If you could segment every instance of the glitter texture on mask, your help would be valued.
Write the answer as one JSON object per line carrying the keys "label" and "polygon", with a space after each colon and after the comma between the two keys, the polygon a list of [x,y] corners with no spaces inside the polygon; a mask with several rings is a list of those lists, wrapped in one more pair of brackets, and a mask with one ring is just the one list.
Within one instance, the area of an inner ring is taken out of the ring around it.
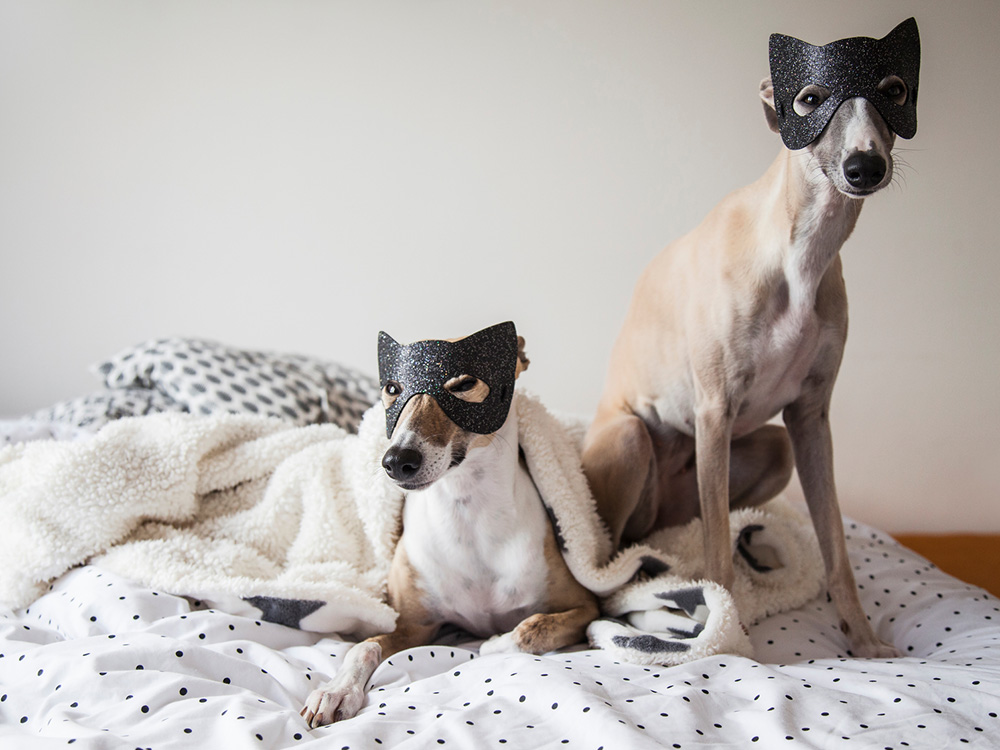
{"label": "glitter texture on mask", "polygon": [[[819,47],[785,35],[772,33],[769,43],[770,71],[781,138],[788,149],[803,149],[819,137],[840,105],[846,100],[855,97],[863,97],[873,104],[892,130],[902,138],[913,138],[917,128],[916,109],[920,59],[920,41],[916,20],[910,17],[881,39],[862,37],[845,38]],[[822,86],[831,92],[829,97],[812,112],[801,116],[793,110],[793,102],[801,90],[811,84]],[[879,91],[879,84],[890,75],[898,76],[907,87],[906,99],[901,105]]]}
{"label": "glitter texture on mask", "polygon": [[[458,341],[430,340],[401,345],[384,332],[379,333],[378,351],[380,383],[383,390],[390,381],[397,384],[402,391],[386,411],[386,433],[390,438],[406,402],[415,395],[425,393],[433,397],[448,417],[463,430],[479,434],[490,434],[500,429],[507,417],[513,396],[518,350],[517,334],[513,322],[506,322],[485,329]],[[482,403],[467,402],[454,396],[443,387],[447,381],[461,375],[469,375],[485,382],[489,388],[489,394]]]}

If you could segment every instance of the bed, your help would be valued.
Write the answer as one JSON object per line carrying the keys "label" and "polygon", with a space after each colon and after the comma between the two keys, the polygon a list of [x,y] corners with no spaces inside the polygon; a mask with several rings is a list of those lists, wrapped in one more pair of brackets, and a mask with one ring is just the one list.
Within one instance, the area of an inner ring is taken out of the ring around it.
{"label": "bed", "polygon": [[[336,671],[351,643],[150,588],[96,564],[78,566],[59,576],[27,607],[0,609],[0,747],[163,747],[288,748],[314,743],[329,748],[420,747],[577,747],[581,748],[802,747],[991,747],[1000,725],[1000,604],[986,591],[953,578],[879,530],[846,519],[848,546],[864,605],[881,637],[895,643],[905,655],[893,660],[852,660],[832,606],[822,595],[795,609],[765,618],[749,629],[755,659],[721,653],[670,667],[624,663],[608,651],[582,646],[548,655],[477,655],[478,642],[459,632],[445,633],[437,643],[398,654],[376,670],[364,709],[352,720],[311,731],[298,713],[307,694]],[[75,438],[123,415],[173,409],[208,413],[248,402],[301,424],[328,421],[355,428],[376,387],[366,376],[328,363],[239,351],[205,342],[160,339],[125,352],[99,366],[104,391],[1,426],[7,443],[32,438]],[[265,387],[272,404],[226,390],[225,372],[238,372]],[[208,371],[222,381],[213,392],[193,387]],[[185,360],[204,363],[183,369]]]}

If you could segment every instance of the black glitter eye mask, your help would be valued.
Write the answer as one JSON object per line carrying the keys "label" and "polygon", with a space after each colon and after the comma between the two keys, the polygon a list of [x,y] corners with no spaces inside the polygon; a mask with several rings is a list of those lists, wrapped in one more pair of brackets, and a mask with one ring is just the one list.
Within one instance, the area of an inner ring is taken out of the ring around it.
{"label": "black glitter eye mask", "polygon": [[[777,34],[771,34],[769,45],[770,68],[774,99],[781,137],[787,148],[794,150],[804,148],[819,137],[837,109],[845,100],[860,96],[871,102],[896,134],[904,138],[912,138],[917,130],[916,111],[920,58],[919,32],[914,18],[908,18],[882,39],[863,37],[846,38],[821,46],[811,45],[793,37]],[[823,86],[831,92],[829,98],[808,115],[798,115],[793,108],[793,103],[799,91],[811,84]],[[907,87],[906,100],[900,105],[878,90],[879,85],[887,76],[897,75]]]}
{"label": "black glitter eye mask", "polygon": [[[378,353],[380,383],[382,388],[392,381],[402,390],[391,406],[386,409],[386,434],[390,438],[401,412],[410,398],[422,392],[431,395],[450,419],[463,430],[479,434],[490,434],[500,429],[507,418],[513,395],[518,349],[516,329],[512,322],[506,322],[485,329],[456,342],[430,340],[401,345],[384,332],[379,332]],[[480,403],[464,401],[446,391],[443,384],[460,375],[469,375],[486,383],[490,390],[487,398]]]}

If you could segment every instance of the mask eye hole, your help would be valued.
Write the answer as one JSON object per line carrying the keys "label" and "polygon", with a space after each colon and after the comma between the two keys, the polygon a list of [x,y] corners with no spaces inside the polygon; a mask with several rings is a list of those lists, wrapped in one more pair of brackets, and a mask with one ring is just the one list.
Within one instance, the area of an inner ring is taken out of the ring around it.
{"label": "mask eye hole", "polygon": [[402,394],[403,390],[401,385],[394,381],[388,381],[382,388],[381,398],[384,406],[388,407]]}
{"label": "mask eye hole", "polygon": [[810,84],[802,89],[796,96],[793,105],[793,110],[800,116],[808,115],[821,105],[830,95],[830,90],[822,86],[815,84]]}
{"label": "mask eye hole", "polygon": [[878,91],[897,105],[902,105],[906,103],[908,95],[908,90],[905,83],[898,76],[890,75],[883,79],[878,86]]}
{"label": "mask eye hole", "polygon": [[444,385],[445,390],[461,400],[474,403],[482,403],[488,397],[490,390],[488,385],[484,382],[470,375],[462,375],[449,379]]}

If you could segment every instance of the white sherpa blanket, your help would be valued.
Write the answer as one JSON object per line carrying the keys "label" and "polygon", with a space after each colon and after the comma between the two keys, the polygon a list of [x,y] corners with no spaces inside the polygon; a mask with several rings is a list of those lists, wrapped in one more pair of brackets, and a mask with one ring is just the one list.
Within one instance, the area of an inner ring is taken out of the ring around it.
{"label": "white sherpa blanket", "polygon": [[[384,601],[387,575],[398,531],[403,494],[385,478],[379,462],[386,447],[383,412],[378,405],[368,412],[356,437],[332,425],[297,427],[275,420],[228,415],[204,417],[167,413],[112,422],[89,441],[37,442],[0,448],[0,602],[17,609],[29,604],[60,574],[87,561],[165,591],[198,599],[218,608],[309,630],[361,637],[394,629],[395,613]],[[810,524],[782,503],[733,514],[733,546],[738,578],[732,594],[701,579],[701,531],[697,523],[661,533],[613,556],[580,466],[580,426],[557,421],[535,398],[518,393],[519,438],[530,471],[551,516],[571,572],[602,599],[607,617],[591,625],[591,642],[633,662],[671,665],[721,651],[749,655],[750,646],[742,624],[806,602],[820,591],[823,575]]]}

